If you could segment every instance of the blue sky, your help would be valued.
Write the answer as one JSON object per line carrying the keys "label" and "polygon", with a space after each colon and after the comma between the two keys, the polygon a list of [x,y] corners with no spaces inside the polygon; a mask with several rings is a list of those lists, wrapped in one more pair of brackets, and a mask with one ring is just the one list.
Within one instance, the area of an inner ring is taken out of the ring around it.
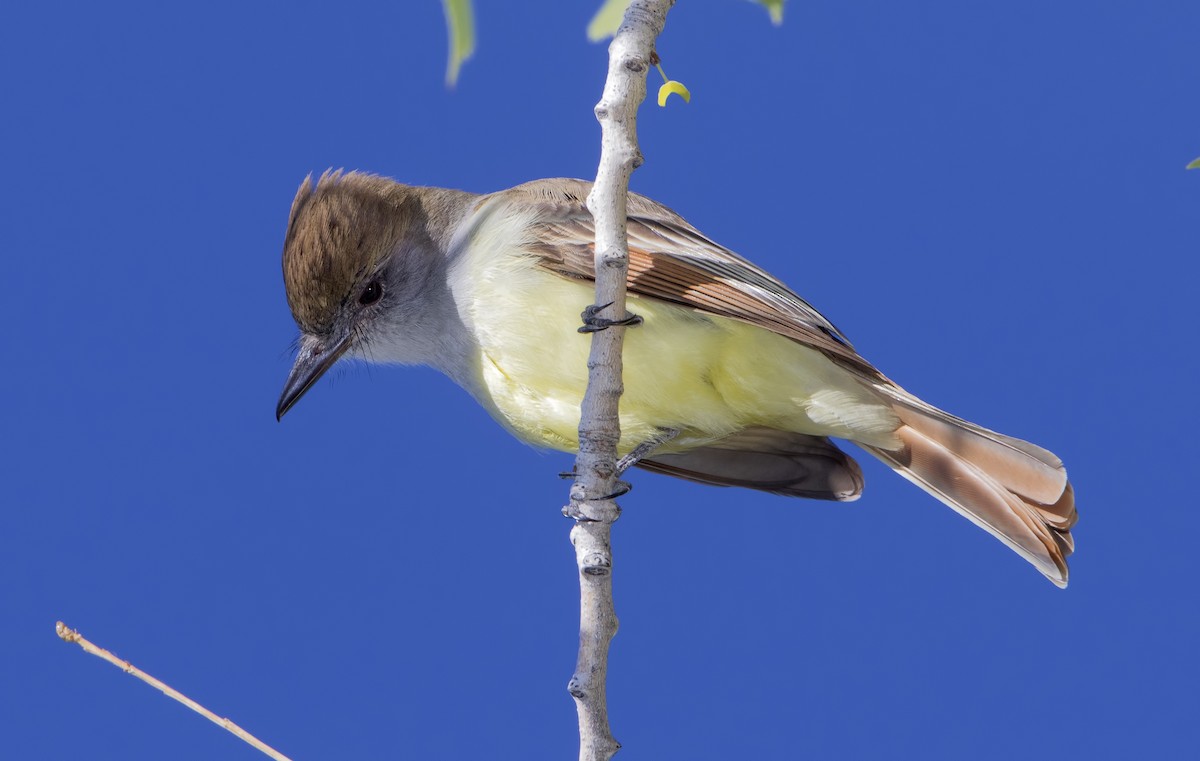
{"label": "blue sky", "polygon": [[[266,2],[198,5],[17,3],[0,32],[6,282],[0,531],[1,756],[16,758],[253,759],[257,753],[149,689],[53,637],[59,618],[297,758],[567,758],[576,751],[575,708],[565,690],[576,650],[577,587],[563,504],[570,458],[516,444],[451,383],[428,369],[346,367],[322,382],[281,425],[272,417],[296,332],[285,303],[278,262],[289,203],[303,176],[332,166],[370,170],[409,182],[490,191],[542,176],[593,176],[600,137],[591,111],[604,80],[606,49],[583,40],[590,3],[479,3],[479,51],[453,93],[443,87],[445,33],[438,3]],[[1200,173],[1183,170],[1200,152],[1200,4],[1180,2],[791,2],[782,29],[751,3],[715,0],[676,7],[658,47],[668,73],[693,89],[692,104],[644,108],[638,123],[646,162],[632,184],[782,278],[824,312],[889,376],[944,409],[1050,448],[1066,460],[1081,506],[1071,588],[1060,592],[1006,548],[872,460],[863,500],[849,505],[803,502],[637,474],[615,534],[620,633],[614,644],[609,700],[623,758],[1011,759],[1179,757],[1197,748],[1196,459],[1196,238],[1200,228]]]}

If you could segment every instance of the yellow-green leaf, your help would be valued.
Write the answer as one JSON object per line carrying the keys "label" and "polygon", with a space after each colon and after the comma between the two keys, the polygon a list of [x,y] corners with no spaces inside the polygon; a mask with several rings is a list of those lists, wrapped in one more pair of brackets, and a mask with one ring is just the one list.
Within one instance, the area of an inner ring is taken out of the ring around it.
{"label": "yellow-green leaf", "polygon": [[783,7],[785,0],[754,0],[766,8],[769,14],[772,23],[777,26],[781,25],[783,21]]}
{"label": "yellow-green leaf", "polygon": [[589,41],[597,42],[614,35],[618,29],[624,17],[625,12],[632,0],[606,0],[590,22],[586,31]]}
{"label": "yellow-green leaf", "polygon": [[446,79],[447,85],[452,87],[456,84],[462,64],[475,53],[475,34],[473,10],[471,0],[443,0],[443,4],[449,37],[449,49]]}
{"label": "yellow-green leaf", "polygon": [[658,104],[661,108],[665,106],[670,94],[674,93],[680,95],[685,101],[690,103],[690,92],[683,84],[677,81],[671,80],[660,86],[658,93]]}
{"label": "yellow-green leaf", "polygon": [[1200,169],[1200,158],[1197,158],[1188,164],[1186,168],[1190,170],[1191,169]]}

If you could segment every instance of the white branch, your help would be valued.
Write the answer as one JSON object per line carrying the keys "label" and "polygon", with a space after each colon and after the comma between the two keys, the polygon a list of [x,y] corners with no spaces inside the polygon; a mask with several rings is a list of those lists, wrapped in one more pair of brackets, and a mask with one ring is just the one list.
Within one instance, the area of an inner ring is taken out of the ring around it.
{"label": "white branch", "polygon": [[[606,697],[607,655],[618,624],[612,597],[610,529],[621,512],[613,497],[617,491],[617,445],[620,439],[618,408],[621,392],[623,326],[594,332],[589,360],[589,382],[582,406],[576,476],[566,514],[577,521],[570,534],[576,551],[581,593],[580,643],[576,669],[568,688],[577,703],[580,734],[580,761],[608,761],[620,748],[608,724]],[[606,307],[597,314],[612,320],[625,319],[627,265],[626,209],[629,177],[642,162],[636,136],[636,112],[646,94],[646,77],[655,43],[674,0],[633,0],[609,48],[609,69],[603,96],[594,110],[602,128],[602,152],[596,180],[586,202],[595,222],[596,305]]]}

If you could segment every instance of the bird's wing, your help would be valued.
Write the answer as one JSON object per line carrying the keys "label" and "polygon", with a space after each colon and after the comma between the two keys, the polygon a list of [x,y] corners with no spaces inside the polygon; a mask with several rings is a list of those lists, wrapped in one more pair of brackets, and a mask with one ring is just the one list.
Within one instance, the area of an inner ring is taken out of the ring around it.
{"label": "bird's wing", "polygon": [[[756,325],[823,352],[833,360],[873,380],[881,380],[883,375],[857,353],[842,332],[808,303],[761,268],[709,239],[668,208],[642,196],[630,193],[628,206],[629,292]],[[594,280],[594,223],[584,202],[591,183],[575,180],[542,180],[522,185],[500,194],[538,207],[537,222],[528,231],[532,240],[527,249],[540,257],[539,265],[561,277]]]}
{"label": "bird's wing", "polygon": [[652,454],[636,464],[643,469],[710,485],[744,487],[786,496],[842,501],[858,500],[863,490],[863,476],[858,464],[834,445],[828,438],[753,426],[734,433],[712,444],[678,453]]}
{"label": "bird's wing", "polygon": [[[1077,517],[1073,492],[1060,459],[1040,447],[992,432],[932,407],[897,387],[860,356],[837,328],[800,297],[758,267],[712,241],[666,207],[632,193],[628,198],[629,292],[760,326],[820,351],[877,390],[891,404],[901,423],[896,434],[902,446],[886,450],[864,444],[867,451],[1016,550],[1059,586],[1067,585],[1067,556],[1074,550],[1070,530]],[[540,266],[565,278],[594,279],[592,218],[584,203],[591,184],[575,180],[541,180],[503,192],[525,207],[538,207],[527,237]],[[647,467],[692,480],[778,491],[779,480],[770,469],[785,463],[780,457],[751,458],[714,451],[723,448],[773,454],[774,450],[742,440],[743,431],[687,459],[660,458]],[[855,495],[853,477],[850,488],[825,489],[834,499]],[[804,484],[800,468],[810,466],[810,458],[794,462],[794,484]]]}

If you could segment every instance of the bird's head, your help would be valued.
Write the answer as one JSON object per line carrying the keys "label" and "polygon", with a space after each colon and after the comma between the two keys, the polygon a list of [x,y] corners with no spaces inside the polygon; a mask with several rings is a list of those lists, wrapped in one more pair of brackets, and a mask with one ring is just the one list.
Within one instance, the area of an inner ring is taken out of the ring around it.
{"label": "bird's head", "polygon": [[327,170],[314,185],[311,175],[301,184],[291,208],[283,252],[283,274],[289,307],[301,332],[298,355],[276,408],[277,419],[282,417],[324,373],[344,355],[370,356],[372,341],[395,334],[411,311],[420,309],[422,291],[437,272],[437,251],[427,233],[425,214],[417,189],[372,175]]}

